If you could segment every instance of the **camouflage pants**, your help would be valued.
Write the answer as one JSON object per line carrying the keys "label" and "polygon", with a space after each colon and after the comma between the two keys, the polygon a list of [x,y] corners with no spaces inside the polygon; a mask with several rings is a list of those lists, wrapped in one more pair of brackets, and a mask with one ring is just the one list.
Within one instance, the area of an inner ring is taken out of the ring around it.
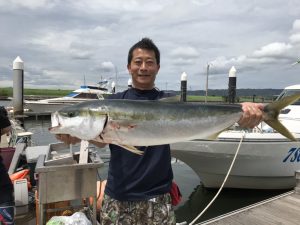
{"label": "camouflage pants", "polygon": [[111,198],[105,194],[100,215],[100,219],[101,225],[175,225],[176,223],[175,215],[171,203],[171,199],[170,194],[165,194],[153,199],[146,201],[119,201]]}

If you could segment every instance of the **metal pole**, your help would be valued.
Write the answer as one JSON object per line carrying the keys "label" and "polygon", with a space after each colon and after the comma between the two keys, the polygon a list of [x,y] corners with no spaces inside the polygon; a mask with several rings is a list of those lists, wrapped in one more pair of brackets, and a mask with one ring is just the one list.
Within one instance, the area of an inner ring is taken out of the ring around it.
{"label": "metal pole", "polygon": [[206,91],[205,100],[205,104],[207,102],[208,92],[208,82],[209,70],[210,64],[207,64],[207,68],[206,79]]}
{"label": "metal pole", "polygon": [[13,62],[13,102],[14,114],[17,115],[22,115],[23,113],[23,105],[24,99],[23,95],[24,91],[24,63],[20,57],[18,56]]}
{"label": "metal pole", "polygon": [[229,72],[229,77],[228,94],[228,99],[229,103],[235,103],[236,93],[236,70],[234,66],[232,66]]}
{"label": "metal pole", "polygon": [[132,79],[130,77],[128,80],[128,88],[132,88]]}
{"label": "metal pole", "polygon": [[184,71],[181,76],[181,99],[179,99],[183,102],[186,102],[187,90],[187,75]]}
{"label": "metal pole", "polygon": [[299,195],[300,195],[300,170],[296,170],[298,171],[295,171],[296,185],[294,189],[295,193]]}
{"label": "metal pole", "polygon": [[111,85],[111,91],[114,95],[115,91],[115,82],[113,81]]}
{"label": "metal pole", "polygon": [[115,90],[118,84],[118,70],[117,66],[114,65],[115,69],[115,74],[116,78],[114,79],[116,79],[115,86]]}

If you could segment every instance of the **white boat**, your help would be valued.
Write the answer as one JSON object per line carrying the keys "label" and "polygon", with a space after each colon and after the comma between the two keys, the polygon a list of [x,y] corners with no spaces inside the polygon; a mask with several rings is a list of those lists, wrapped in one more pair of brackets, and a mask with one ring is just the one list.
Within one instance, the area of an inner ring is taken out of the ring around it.
{"label": "white boat", "polygon": [[58,98],[45,99],[36,101],[32,101],[26,100],[25,103],[25,108],[29,110],[29,112],[40,113],[51,113],[60,109],[65,106],[70,105],[71,105],[85,101],[99,99],[104,99],[107,95],[111,94],[106,87],[96,86],[81,86],[80,88],[70,93],[66,96]]}
{"label": "white boat", "polygon": [[[240,130],[229,130],[221,133],[216,141],[202,140],[198,140],[176,143],[171,145],[172,152],[172,156],[184,162],[192,168],[198,175],[205,187],[212,188],[217,188],[221,186],[243,134],[245,135],[236,160],[227,182],[225,183],[225,187],[230,188],[263,189],[286,189],[295,187],[296,183],[295,176],[295,171],[300,169],[300,142],[291,142],[268,126],[263,124],[258,128],[246,131]],[[279,116],[279,120],[289,129],[298,140],[300,140],[300,100],[295,103],[285,108]],[[296,92],[300,92],[300,85],[294,85],[285,88],[283,92],[279,95],[278,99]]]}

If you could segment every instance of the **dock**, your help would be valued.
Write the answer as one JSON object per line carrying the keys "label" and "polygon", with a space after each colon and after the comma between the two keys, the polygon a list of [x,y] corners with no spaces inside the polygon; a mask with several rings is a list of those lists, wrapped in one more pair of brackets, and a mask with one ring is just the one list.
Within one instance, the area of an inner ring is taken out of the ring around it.
{"label": "dock", "polygon": [[51,114],[51,112],[24,112],[24,115],[27,117],[35,117],[37,119],[38,117],[45,116],[50,116]]}
{"label": "dock", "polygon": [[21,119],[19,118],[34,117],[37,119],[40,117],[44,117],[51,116],[51,113],[53,113],[49,111],[43,112],[37,112],[29,111],[29,110],[25,108],[24,110],[23,108],[23,113],[21,114],[15,114],[14,109],[12,106],[7,106],[6,109],[10,118]]}
{"label": "dock", "polygon": [[295,225],[300,224],[300,171],[296,172],[297,185],[293,191],[290,191],[283,194],[249,206],[234,211],[197,224],[200,225],[242,225],[240,224],[246,225],[250,224],[261,225],[271,225],[278,224],[291,225]]}

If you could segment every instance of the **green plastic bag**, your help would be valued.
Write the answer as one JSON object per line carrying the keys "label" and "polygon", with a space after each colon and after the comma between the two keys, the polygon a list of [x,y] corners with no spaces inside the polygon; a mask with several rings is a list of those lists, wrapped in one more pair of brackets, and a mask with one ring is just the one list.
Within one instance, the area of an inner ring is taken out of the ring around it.
{"label": "green plastic bag", "polygon": [[77,212],[70,216],[55,216],[50,219],[46,224],[47,225],[92,225],[92,224],[87,218],[85,214],[81,212]]}

